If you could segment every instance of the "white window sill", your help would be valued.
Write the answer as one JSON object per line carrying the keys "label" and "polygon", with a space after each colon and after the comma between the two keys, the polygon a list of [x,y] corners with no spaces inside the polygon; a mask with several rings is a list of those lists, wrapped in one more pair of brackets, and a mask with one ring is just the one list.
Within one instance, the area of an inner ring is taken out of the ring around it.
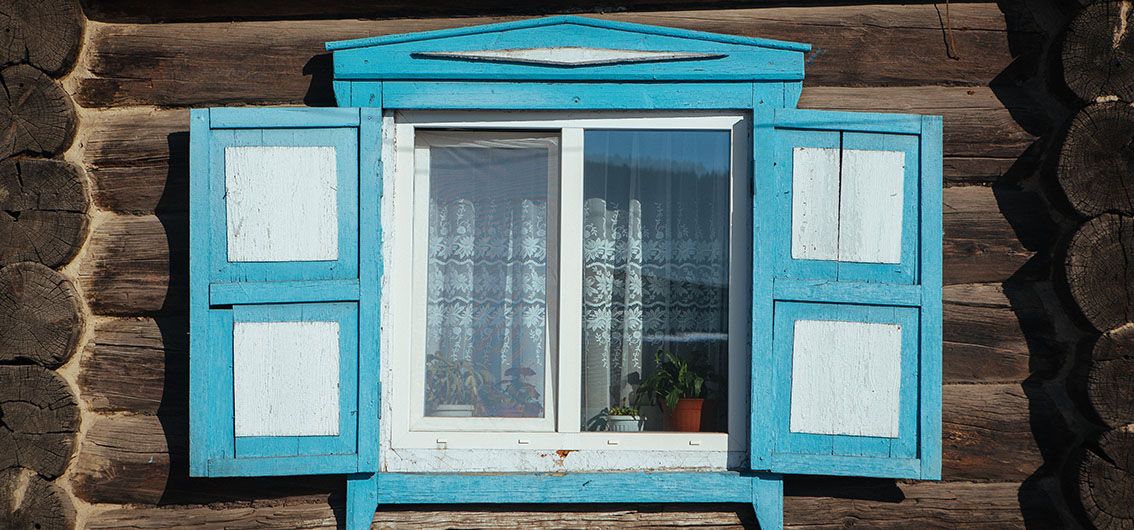
{"label": "white window sill", "polygon": [[722,471],[746,467],[747,454],[743,451],[697,450],[677,450],[665,451],[634,449],[604,450],[585,449],[581,450],[513,449],[460,449],[384,448],[380,460],[380,469],[385,472],[483,473],[523,472],[540,473],[614,471]]}

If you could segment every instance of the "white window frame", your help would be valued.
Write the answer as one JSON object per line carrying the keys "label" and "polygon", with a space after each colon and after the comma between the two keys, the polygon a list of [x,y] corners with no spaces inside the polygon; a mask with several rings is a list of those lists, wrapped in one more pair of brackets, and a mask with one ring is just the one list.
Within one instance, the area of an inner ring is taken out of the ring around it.
{"label": "white window frame", "polygon": [[[751,122],[747,114],[717,112],[399,111],[383,117],[383,243],[384,269],[382,303],[381,385],[380,468],[392,472],[473,472],[662,469],[725,469],[741,467],[747,453],[750,385],[751,179]],[[548,324],[562,330],[582,330],[583,133],[585,129],[691,129],[731,130],[728,398],[728,433],[637,432],[633,433],[581,431],[581,407],[555,407],[555,403],[582,403],[582,333],[559,333],[557,347],[549,344],[557,338],[548,333],[550,356],[545,419],[459,418],[457,424],[477,431],[445,428],[454,418],[424,418],[423,387],[424,355],[413,355],[415,346],[424,343],[424,284],[422,244],[415,245],[428,214],[415,206],[415,194],[429,193],[417,163],[415,131],[421,129],[560,131],[559,247],[558,322]]]}

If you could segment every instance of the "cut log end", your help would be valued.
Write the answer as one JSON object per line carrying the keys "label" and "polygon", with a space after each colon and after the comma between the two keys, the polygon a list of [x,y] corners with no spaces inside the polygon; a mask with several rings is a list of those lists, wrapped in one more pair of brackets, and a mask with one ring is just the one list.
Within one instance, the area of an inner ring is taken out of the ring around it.
{"label": "cut log end", "polygon": [[1088,321],[1101,333],[1134,321],[1134,303],[1131,296],[1134,291],[1134,218],[1112,214],[1104,214],[1083,224],[1071,240],[1066,259],[1066,278],[1071,295]]}
{"label": "cut log end", "polygon": [[1092,102],[1102,96],[1116,96],[1123,100],[1130,101],[1134,95],[1134,9],[1129,1],[1108,1],[1094,3],[1082,9],[1069,25],[1065,35],[1062,53],[1063,77],[1068,87],[1083,101]]}
{"label": "cut log end", "polygon": [[0,470],[20,467],[33,470],[46,478],[59,477],[66,468],[74,450],[79,423],[79,414],[76,401],[66,383],[55,372],[33,365],[0,366]]}
{"label": "cut log end", "polygon": [[19,263],[0,268],[0,329],[5,330],[0,336],[0,361],[29,360],[51,368],[60,366],[68,360],[75,350],[79,341],[83,322],[80,310],[80,300],[71,283],[58,273],[42,265],[31,263]]}
{"label": "cut log end", "polygon": [[6,499],[10,502],[0,502],[0,520],[5,523],[4,528],[47,530],[69,530],[75,527],[75,510],[69,496],[59,487],[24,469],[11,469],[0,472],[0,499]]}
{"label": "cut log end", "polygon": [[1093,350],[1091,366],[1087,384],[1087,391],[1090,402],[1100,419],[1110,428],[1120,428],[1134,423],[1134,387],[1129,380],[1134,372],[1134,325],[1127,325],[1122,328],[1109,332],[1100,337]]}
{"label": "cut log end", "polygon": [[0,9],[0,24],[6,29],[0,36],[0,64],[28,63],[56,77],[61,76],[71,69],[81,47],[84,19],[78,0],[7,0]]}
{"label": "cut log end", "polygon": [[64,151],[70,143],[76,124],[75,111],[69,97],[58,83],[34,67],[27,65],[15,65],[0,71],[0,81],[4,90],[0,92],[0,159],[23,153],[46,156],[54,156]]}
{"label": "cut log end", "polygon": [[1080,469],[1080,496],[1087,517],[1098,530],[1126,530],[1134,527],[1134,505],[1131,501],[1134,497],[1134,433],[1111,431],[1100,438],[1098,451],[1087,451]]}
{"label": "cut log end", "polygon": [[1107,212],[1134,214],[1134,108],[1124,102],[1106,102],[1086,107],[1073,119],[1061,150],[1057,172],[1057,178],[1070,204],[1082,215],[1090,217]]}
{"label": "cut log end", "polygon": [[77,167],[62,161],[35,159],[18,159],[0,163],[0,266],[23,261],[34,261],[50,267],[59,267],[70,261],[81,247],[86,236],[88,199],[83,175]]}

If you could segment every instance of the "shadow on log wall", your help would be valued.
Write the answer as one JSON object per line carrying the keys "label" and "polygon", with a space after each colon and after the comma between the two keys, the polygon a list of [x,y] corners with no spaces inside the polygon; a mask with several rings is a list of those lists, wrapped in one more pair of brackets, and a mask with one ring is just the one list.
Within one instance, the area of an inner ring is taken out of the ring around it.
{"label": "shadow on log wall", "polygon": [[[973,482],[1019,482],[1013,503],[1004,504],[974,484],[972,496],[952,502],[981,503],[967,509],[987,508],[987,527],[1004,527],[995,510],[1020,511],[1028,528],[1064,528],[1077,525],[1066,504],[1062,475],[1084,427],[1065,389],[1075,348],[1084,335],[1059,298],[1060,239],[1076,224],[1056,207],[1058,192],[1050,187],[1051,153],[1070,114],[1053,80],[1053,52],[1072,6],[1056,4],[1057,0],[1000,0],[1011,63],[977,85],[958,76],[938,82],[873,81],[886,87],[915,84],[962,96],[988,89],[1011,118],[994,128],[1015,130],[1013,144],[997,151],[995,159],[957,153],[964,134],[949,131],[970,112],[974,129],[998,118],[992,113],[958,104],[957,118],[946,116],[947,175],[946,212],[957,220],[947,224],[946,276],[957,273],[956,300],[946,303],[947,376],[961,389],[946,392],[946,479]],[[119,504],[271,503],[271,498],[312,496],[341,510],[342,481],[338,477],[258,480],[187,478],[187,253],[188,113],[177,107],[251,103],[332,104],[330,55],[314,52],[301,63],[306,85],[294,96],[281,92],[247,95],[248,82],[208,100],[207,95],[154,91],[146,101],[125,81],[90,79],[77,82],[76,99],[86,108],[132,107],[94,112],[106,116],[91,120],[85,157],[95,179],[95,203],[117,214],[94,230],[90,246],[103,252],[84,263],[79,273],[91,310],[104,316],[84,354],[80,385],[92,411],[128,413],[96,421],[87,433],[74,482],[76,494],[91,502]],[[847,506],[836,510],[809,497],[857,500],[892,519],[862,522],[896,528],[913,521],[901,519],[908,493],[931,489],[888,480],[799,477],[787,481],[789,523],[840,526],[853,523],[862,515]],[[90,20],[112,23],[100,27],[87,67],[97,73],[124,68],[145,45],[102,41],[135,33],[121,22],[153,22],[163,0],[104,2],[89,0],[86,7]],[[808,59],[821,81],[804,93],[806,105],[884,111],[890,102],[875,96],[872,108],[845,96],[861,84],[832,72],[831,59],[816,54]],[[168,2],[165,21],[248,19],[239,2],[206,3],[183,13]],[[944,9],[927,10],[935,47],[951,41],[948,27],[980,26],[954,3],[953,21],[947,23]],[[311,13],[290,2],[278,18],[345,18],[379,12],[375,5],[352,6],[341,13]],[[990,186],[994,213],[1006,219],[1011,233],[1003,234],[979,212],[959,211],[982,197]],[[948,502],[942,501],[938,520],[924,520],[923,527],[983,526],[981,521],[950,520]],[[999,403],[1027,407],[1027,425],[995,416]],[[1021,332],[1027,351],[1005,353],[987,345],[1010,341],[1002,335]],[[953,50],[962,61],[989,52],[978,38]],[[895,112],[934,112],[897,98]],[[633,21],[667,25],[666,16],[630,15]],[[966,168],[965,164],[1003,165],[994,175]],[[126,445],[138,448],[136,462],[112,452]],[[407,27],[456,25],[450,22],[411,21]],[[996,327],[1004,317],[1016,321],[1008,332]],[[792,28],[790,18],[781,24],[762,22],[769,28]],[[751,524],[750,513],[735,516],[741,524]],[[728,25],[698,28],[728,32]],[[347,26],[353,31],[369,33],[364,25]],[[122,155],[121,149],[136,149],[140,155]],[[669,2],[639,6],[657,10]],[[322,41],[346,37],[328,32]],[[126,371],[132,359],[148,359]],[[1030,445],[1038,446],[1038,457],[1028,453]],[[549,507],[549,511],[571,511],[575,508]],[[981,453],[1001,449],[1003,457]],[[1007,274],[981,272],[992,267]],[[920,86],[900,93],[916,94]],[[986,333],[978,342],[968,337]]]}

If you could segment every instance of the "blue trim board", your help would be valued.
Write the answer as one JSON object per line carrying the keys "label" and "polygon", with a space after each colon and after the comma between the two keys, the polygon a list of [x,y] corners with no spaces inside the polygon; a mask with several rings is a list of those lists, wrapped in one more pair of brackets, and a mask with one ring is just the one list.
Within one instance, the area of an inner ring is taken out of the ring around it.
{"label": "blue trim board", "polygon": [[208,476],[208,458],[220,455],[209,432],[211,422],[215,421],[217,414],[210,405],[210,397],[215,395],[211,389],[209,377],[211,371],[209,337],[209,309],[208,276],[210,240],[208,203],[202,199],[208,195],[209,177],[209,109],[192,109],[190,115],[190,184],[189,237],[190,251],[189,276],[190,288],[189,299],[190,333],[189,340],[190,356],[189,360],[190,370],[189,422],[191,442],[189,446],[190,459],[189,472],[191,476]]}
{"label": "blue trim board", "polygon": [[370,259],[361,259],[359,265],[360,281],[358,375],[358,471],[377,471],[379,454],[380,369],[381,291],[383,271],[381,209],[382,187],[382,141],[381,136],[382,108],[366,108],[361,110],[360,145],[359,254]]}
{"label": "blue trim board", "polygon": [[359,114],[357,109],[349,108],[319,108],[282,107],[278,108],[219,108],[211,109],[209,126],[213,129],[235,129],[244,128],[257,129],[286,128],[290,129],[303,128],[343,127],[354,128],[359,126]]}
{"label": "blue trim board", "polygon": [[524,110],[746,110],[751,108],[753,84],[728,82],[712,83],[655,83],[643,84],[621,83],[531,83],[508,82],[398,81],[382,82],[382,106],[388,109]]}
{"label": "blue trim board", "polygon": [[[802,52],[810,51],[812,47],[808,44],[768,39],[738,36],[623,22],[610,21],[593,18],[569,15],[562,15],[483,25],[392,35],[327,42],[325,46],[328,51],[429,40],[442,39],[470,35],[489,34],[513,30],[560,25],[573,25],[652,35],[665,36],[696,40],[753,46]],[[540,45],[537,41],[531,45]]]}
{"label": "blue trim board", "polygon": [[923,287],[923,303],[921,312],[920,427],[921,479],[941,480],[942,426],[942,386],[943,382],[942,351],[942,233],[943,169],[942,150],[942,118],[938,116],[923,116],[921,140],[921,233],[921,280]]}
{"label": "blue trim board", "polygon": [[280,303],[299,301],[314,302],[355,301],[360,299],[360,285],[357,279],[350,280],[318,280],[267,282],[247,282],[213,283],[209,285],[209,304],[216,306],[240,304]]}

